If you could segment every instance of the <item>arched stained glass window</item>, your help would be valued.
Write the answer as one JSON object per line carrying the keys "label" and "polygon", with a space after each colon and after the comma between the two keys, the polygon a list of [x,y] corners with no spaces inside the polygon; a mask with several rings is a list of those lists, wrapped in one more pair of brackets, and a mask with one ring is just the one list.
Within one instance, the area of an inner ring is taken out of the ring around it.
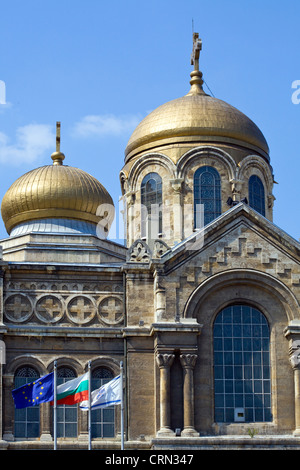
{"label": "arched stained glass window", "polygon": [[260,178],[256,175],[252,175],[249,179],[249,205],[258,212],[262,215],[265,216],[265,193],[263,184]]}
{"label": "arched stained glass window", "polygon": [[[40,431],[40,407],[38,406],[26,407],[28,408],[15,409],[15,438],[35,438],[39,437]],[[34,379],[38,378],[39,376],[38,372],[32,367],[25,366],[20,368],[16,372],[14,382],[14,388],[18,388],[34,381]]]}
{"label": "arched stained glass window", "polygon": [[[91,417],[91,429],[93,438],[115,437],[115,413],[114,406],[109,407],[96,410],[92,410]],[[92,390],[98,389],[103,385],[111,380],[114,376],[112,372],[108,369],[104,367],[100,367],[92,371]]]}
{"label": "arched stained glass window", "polygon": [[213,333],[214,339],[214,374],[215,422],[223,423],[238,422],[265,422],[272,421],[271,408],[270,352],[270,335],[268,322],[262,313],[249,305],[233,305],[223,309],[217,316],[214,325]]}
{"label": "arched stained glass window", "polygon": [[162,214],[161,210],[162,198],[162,179],[157,173],[153,172],[146,175],[143,180],[141,186],[141,204],[142,208],[141,213],[141,237],[144,238],[148,236],[149,230],[153,238],[156,238],[162,231]]}
{"label": "arched stained glass window", "polygon": [[216,218],[221,214],[221,180],[218,171],[212,167],[208,166],[204,166],[197,169],[194,176],[194,222],[196,228],[200,228],[204,225],[206,225]]}

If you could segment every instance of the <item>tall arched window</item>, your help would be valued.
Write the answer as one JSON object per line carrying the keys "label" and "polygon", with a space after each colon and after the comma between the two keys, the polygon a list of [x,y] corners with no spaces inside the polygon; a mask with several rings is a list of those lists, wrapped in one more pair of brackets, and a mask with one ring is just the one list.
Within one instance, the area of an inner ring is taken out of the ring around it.
{"label": "tall arched window", "polygon": [[[77,417],[78,409],[77,405],[57,405],[57,436],[65,438],[68,437],[77,437]],[[59,367],[57,371],[57,385],[60,385],[76,377],[76,373],[73,369],[66,367]]]}
{"label": "tall arched window", "polygon": [[[96,410],[92,410],[91,415],[91,430],[93,438],[114,437],[115,435],[115,413],[114,406]],[[92,390],[98,389],[103,385],[111,380],[114,376],[111,371],[104,367],[100,367],[92,371]]]}
{"label": "tall arched window", "polygon": [[256,175],[252,175],[249,179],[249,205],[258,212],[262,215],[265,216],[265,193],[263,184],[260,178]]}
{"label": "tall arched window", "polygon": [[[40,406],[35,406],[19,409],[15,409],[15,434],[14,434],[16,438],[35,438],[39,437],[40,433]],[[32,382],[39,377],[38,373],[34,368],[25,366],[20,368],[16,372],[14,382],[14,388],[18,388],[28,383]]]}
{"label": "tall arched window", "polygon": [[162,231],[162,214],[161,210],[162,198],[162,180],[160,176],[156,173],[153,172],[146,175],[143,180],[141,186],[141,204],[142,208],[141,213],[141,237],[144,238],[148,237],[149,231],[150,229],[151,231],[152,238],[156,238]]}
{"label": "tall arched window", "polygon": [[194,222],[196,228],[200,228],[204,225],[206,225],[216,218],[221,214],[221,181],[220,176],[217,170],[209,166],[204,166],[197,169],[194,176]]}
{"label": "tall arched window", "polygon": [[213,333],[214,339],[214,375],[215,409],[215,422],[223,423],[240,422],[267,422],[272,420],[271,407],[270,359],[269,354],[270,335],[268,323],[264,315],[256,309],[248,305],[233,305],[223,309],[216,317]]}

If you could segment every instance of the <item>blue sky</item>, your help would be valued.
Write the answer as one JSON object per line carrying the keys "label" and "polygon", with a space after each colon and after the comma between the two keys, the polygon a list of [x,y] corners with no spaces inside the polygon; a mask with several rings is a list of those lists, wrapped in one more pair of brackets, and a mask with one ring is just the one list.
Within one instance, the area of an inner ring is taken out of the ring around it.
{"label": "blue sky", "polygon": [[[300,168],[299,130],[300,126],[300,104],[292,103],[293,82],[300,79],[300,0],[259,0],[161,0],[137,1],[133,0],[108,2],[103,0],[11,0],[0,5],[0,80],[5,83],[5,104],[0,104],[0,200],[14,180],[29,170],[52,162],[50,155],[55,149],[55,122],[61,120],[61,149],[66,156],[65,164],[78,167],[94,175],[109,191],[117,207],[120,194],[119,173],[124,163],[124,150],[131,133],[140,120],[159,105],[184,95],[189,91],[190,57],[192,46],[192,23],[202,39],[203,47],[199,64],[206,82],[215,97],[226,101],[243,112],[259,126],[268,141],[275,179],[278,183],[275,187],[274,223],[298,240],[300,236],[299,208]],[[0,226],[0,239],[7,236],[2,220]]]}

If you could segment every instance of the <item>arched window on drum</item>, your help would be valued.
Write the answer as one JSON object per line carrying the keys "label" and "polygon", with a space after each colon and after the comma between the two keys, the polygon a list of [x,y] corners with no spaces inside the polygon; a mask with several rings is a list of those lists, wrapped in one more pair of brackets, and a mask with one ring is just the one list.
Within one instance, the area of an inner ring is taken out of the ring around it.
{"label": "arched window on drum", "polygon": [[162,232],[162,180],[159,174],[153,172],[146,175],[143,180],[141,186],[141,238],[147,238],[150,234],[150,238],[158,238]]}
{"label": "arched window on drum", "polygon": [[219,173],[215,168],[208,166],[204,166],[197,169],[194,176],[194,222],[195,228],[200,228],[209,223],[220,215],[221,215],[221,181]]}
{"label": "arched window on drum", "polygon": [[249,184],[248,182],[249,190],[249,205],[258,212],[262,215],[265,216],[265,195],[264,186],[260,178],[256,175],[252,175],[249,179]]}

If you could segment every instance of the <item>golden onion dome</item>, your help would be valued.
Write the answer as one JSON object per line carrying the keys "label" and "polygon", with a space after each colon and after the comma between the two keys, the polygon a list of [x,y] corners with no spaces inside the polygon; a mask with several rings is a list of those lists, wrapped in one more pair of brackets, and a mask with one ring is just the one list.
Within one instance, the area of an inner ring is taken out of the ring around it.
{"label": "golden onion dome", "polygon": [[[186,95],[161,105],[144,118],[136,128],[129,139],[125,152],[125,162],[141,152],[146,152],[165,145],[185,143],[189,142],[198,144],[203,142],[232,144],[253,149],[269,160],[269,150],[268,145],[262,133],[255,123],[239,110],[225,102],[210,96],[202,90],[202,74],[198,69],[199,50],[197,58],[194,50],[194,56],[192,62],[196,67],[191,74],[191,91]],[[195,32],[194,45],[200,42],[200,49],[202,44]]]}
{"label": "golden onion dome", "polygon": [[107,191],[97,179],[80,169],[62,164],[65,155],[58,151],[51,155],[54,164],[43,166],[28,172],[19,178],[13,183],[4,196],[1,208],[2,217],[8,234],[14,227],[25,222],[44,219],[72,219],[97,224],[101,218],[95,213],[101,204],[108,204],[113,205],[113,200]]}

